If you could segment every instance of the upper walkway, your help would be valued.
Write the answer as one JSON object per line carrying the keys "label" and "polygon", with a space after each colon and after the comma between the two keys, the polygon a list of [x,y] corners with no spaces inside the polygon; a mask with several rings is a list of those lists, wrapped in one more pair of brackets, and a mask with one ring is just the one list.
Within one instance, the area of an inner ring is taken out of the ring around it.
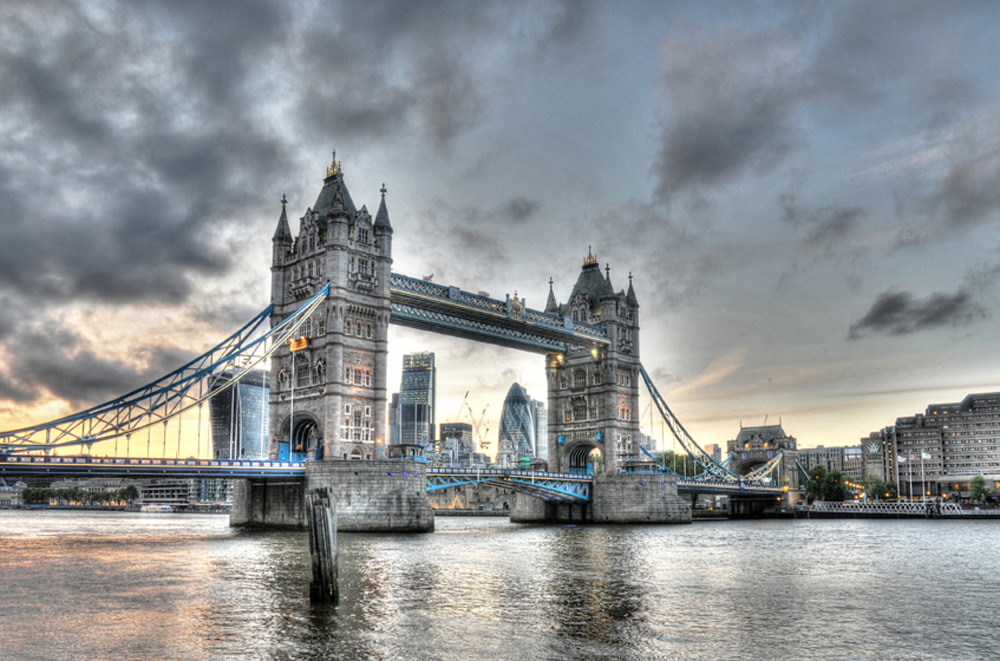
{"label": "upper walkway", "polygon": [[37,475],[48,475],[62,477],[165,478],[231,479],[267,477],[276,478],[303,477],[305,473],[305,462],[258,460],[229,460],[136,458],[114,457],[14,455],[0,457],[0,476]]}
{"label": "upper walkway", "polygon": [[609,341],[604,327],[575,322],[570,318],[526,308],[517,298],[500,300],[450,287],[393,273],[391,277],[391,323],[538,353],[564,352],[571,346],[608,345]]}

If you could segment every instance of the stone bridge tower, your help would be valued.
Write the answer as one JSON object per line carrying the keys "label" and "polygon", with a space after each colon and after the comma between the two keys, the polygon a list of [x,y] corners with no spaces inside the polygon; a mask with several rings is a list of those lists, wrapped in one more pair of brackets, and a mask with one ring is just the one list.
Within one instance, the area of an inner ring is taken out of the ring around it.
{"label": "stone bridge tower", "polygon": [[639,339],[638,304],[629,274],[629,291],[614,292],[608,266],[602,276],[596,256],[589,252],[567,303],[557,304],[551,285],[545,312],[570,318],[574,321],[601,326],[607,331],[610,343],[606,348],[574,347],[565,354],[551,353],[546,355],[548,387],[549,471],[584,472],[592,468],[589,456],[594,449],[600,450],[604,473],[613,474],[639,458]]}
{"label": "stone bridge tower", "polygon": [[793,506],[798,502],[799,482],[797,442],[796,438],[787,435],[780,424],[752,427],[742,427],[736,439],[727,442],[727,451],[733,457],[729,469],[744,476],[756,468],[770,462],[779,452],[783,453],[780,465],[773,476],[773,484],[786,490],[781,502],[786,506]]}
{"label": "stone bridge tower", "polygon": [[316,202],[300,217],[297,237],[293,236],[287,219],[285,198],[272,245],[272,327],[284,320],[329,281],[331,294],[303,325],[294,351],[282,346],[272,356],[270,402],[270,456],[318,459],[377,459],[380,443],[385,444],[387,338],[390,313],[390,279],[392,230],[385,202],[385,188],[374,220],[365,206],[356,209],[334,151],[334,162],[328,169]]}

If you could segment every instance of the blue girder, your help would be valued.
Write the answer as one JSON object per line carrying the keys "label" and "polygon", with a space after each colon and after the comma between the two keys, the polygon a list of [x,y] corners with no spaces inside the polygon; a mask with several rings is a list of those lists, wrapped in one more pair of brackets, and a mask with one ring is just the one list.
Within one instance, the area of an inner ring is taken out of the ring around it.
{"label": "blue girder", "polygon": [[488,484],[529,494],[547,501],[564,502],[589,502],[592,484],[592,476],[585,476],[514,470],[490,469],[428,468],[426,476],[428,492],[453,487],[475,484]]}
{"label": "blue girder", "polygon": [[398,274],[391,274],[391,322],[399,325],[446,334],[539,353],[564,352],[571,346],[602,346],[610,343],[604,327],[575,322],[569,318],[525,308],[518,301],[509,299],[502,301]]}
{"label": "blue girder", "polygon": [[0,458],[0,475],[40,475],[71,477],[154,478],[159,477],[217,479],[250,478],[302,478],[305,473],[305,463],[273,460],[181,459],[69,456],[12,455]]}
{"label": "blue girder", "polygon": [[[204,354],[154,382],[108,402],[57,420],[26,428],[0,433],[0,454],[42,450],[48,451],[66,446],[84,446],[89,448],[96,443],[130,435],[166,421],[202,404],[225,388],[234,386],[240,378],[255,368],[280,346],[293,337],[303,323],[329,294],[329,283],[293,314],[266,333],[260,334],[260,329],[272,311],[273,305],[269,306],[241,329]],[[229,371],[233,375],[225,386],[212,388],[210,377]]]}

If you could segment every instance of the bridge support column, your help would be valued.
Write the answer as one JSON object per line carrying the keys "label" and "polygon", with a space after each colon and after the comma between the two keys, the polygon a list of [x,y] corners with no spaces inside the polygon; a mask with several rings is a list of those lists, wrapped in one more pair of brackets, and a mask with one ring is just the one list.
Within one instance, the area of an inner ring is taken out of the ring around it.
{"label": "bridge support column", "polygon": [[523,493],[518,493],[515,497],[515,503],[510,514],[510,522],[521,523],[586,523],[592,521],[590,503],[574,503],[552,502]]}
{"label": "bridge support column", "polygon": [[260,529],[305,529],[306,525],[303,484],[301,480],[274,481],[250,479],[234,480],[233,495],[233,504],[230,514],[230,526]]}
{"label": "bridge support column", "polygon": [[691,508],[677,493],[677,478],[666,474],[617,474],[594,476],[592,497],[592,520],[596,523],[690,523],[692,519]]}
{"label": "bridge support column", "polygon": [[431,532],[434,528],[434,514],[426,495],[426,465],[418,462],[404,461],[366,461],[321,460],[307,462],[306,485],[307,490],[327,488],[337,505],[338,532]]}

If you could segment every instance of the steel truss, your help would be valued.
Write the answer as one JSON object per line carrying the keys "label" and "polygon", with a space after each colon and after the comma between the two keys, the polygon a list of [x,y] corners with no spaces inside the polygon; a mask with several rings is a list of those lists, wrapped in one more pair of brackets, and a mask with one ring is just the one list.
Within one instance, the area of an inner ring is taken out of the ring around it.
{"label": "steel truss", "polygon": [[560,502],[589,502],[590,498],[592,482],[591,478],[572,475],[514,470],[491,470],[436,468],[428,468],[426,475],[428,492],[453,487],[476,484],[488,484],[526,493],[547,501]]}
{"label": "steel truss", "polygon": [[[26,428],[0,433],[0,453],[15,453],[42,450],[46,451],[69,446],[85,446],[89,449],[93,444],[131,435],[174,418],[204,402],[227,388],[233,387],[242,377],[259,365],[277,349],[294,337],[300,327],[329,294],[329,283],[291,315],[261,336],[259,331],[273,310],[273,303],[238,331],[206,353],[154,382],[113,400],[67,417]],[[210,384],[211,378],[228,371],[232,377],[222,386]]]}
{"label": "steel truss", "polygon": [[713,457],[705,452],[691,436],[670,409],[642,365],[640,365],[640,372],[652,399],[663,420],[682,447],[704,470],[697,478],[707,481],[730,483],[759,484],[779,467],[784,453],[779,451],[770,461],[745,475],[734,473],[724,464],[716,461]]}
{"label": "steel truss", "polygon": [[603,346],[610,343],[604,327],[575,322],[569,318],[525,308],[517,299],[502,301],[398,274],[391,274],[391,323],[538,353],[565,352],[572,346]]}

